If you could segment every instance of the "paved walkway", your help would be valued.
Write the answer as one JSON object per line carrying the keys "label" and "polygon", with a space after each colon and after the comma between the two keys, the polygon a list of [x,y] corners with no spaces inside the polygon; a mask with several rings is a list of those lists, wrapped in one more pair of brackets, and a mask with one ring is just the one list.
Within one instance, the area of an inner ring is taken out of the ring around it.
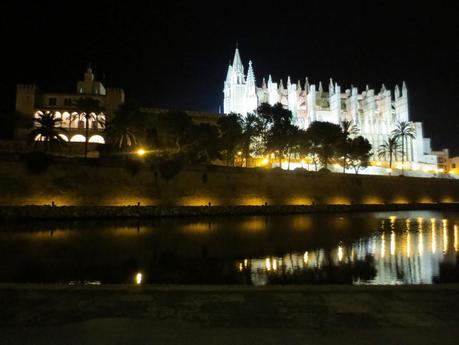
{"label": "paved walkway", "polygon": [[459,344],[459,285],[404,287],[299,286],[289,287],[230,287],[226,286],[182,287],[111,286],[83,287],[0,285],[0,344],[232,344],[382,344],[386,345],[395,344]]}

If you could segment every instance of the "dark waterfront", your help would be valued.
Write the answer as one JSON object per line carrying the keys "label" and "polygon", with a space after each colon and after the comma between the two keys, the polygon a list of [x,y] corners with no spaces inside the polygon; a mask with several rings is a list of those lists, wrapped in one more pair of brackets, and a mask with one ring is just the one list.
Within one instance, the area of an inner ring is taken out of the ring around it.
{"label": "dark waterfront", "polygon": [[146,221],[91,221],[69,222],[14,222],[0,224],[0,279],[1,283],[134,284],[138,272],[142,275],[142,284],[233,284],[254,285],[297,284],[427,284],[459,282],[458,230],[459,214],[422,211],[409,212],[311,215],[226,217],[173,219],[169,218]]}

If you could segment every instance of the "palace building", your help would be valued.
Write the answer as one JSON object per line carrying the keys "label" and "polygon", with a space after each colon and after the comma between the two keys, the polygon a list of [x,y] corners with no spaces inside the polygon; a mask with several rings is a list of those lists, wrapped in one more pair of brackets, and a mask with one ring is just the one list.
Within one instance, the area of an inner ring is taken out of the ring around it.
{"label": "palace building", "polygon": [[73,142],[85,142],[85,130],[86,122],[83,116],[75,106],[75,101],[81,98],[91,98],[97,100],[104,111],[99,114],[94,114],[94,118],[89,120],[89,143],[105,143],[103,132],[106,118],[115,113],[125,100],[125,94],[123,89],[117,88],[105,88],[102,82],[96,81],[92,69],[88,68],[84,75],[83,80],[76,83],[76,93],[47,93],[43,92],[34,84],[21,84],[17,85],[16,99],[16,111],[30,118],[37,118],[39,114],[46,112],[53,112],[57,117],[62,119],[60,125],[68,131],[60,136],[66,141]]}
{"label": "palace building", "polygon": [[273,81],[270,74],[267,80],[263,77],[261,85],[257,85],[253,65],[249,60],[247,73],[244,72],[244,67],[237,47],[231,64],[228,68],[223,90],[224,96],[224,113],[238,113],[242,115],[254,112],[261,103],[267,103],[273,105],[279,102],[292,112],[294,123],[301,128],[306,128],[314,121],[325,121],[339,124],[343,121],[350,121],[358,127],[361,135],[368,139],[373,148],[373,160],[379,160],[376,154],[377,148],[387,140],[398,122],[411,122],[416,134],[415,139],[408,139],[407,146],[406,159],[407,165],[427,169],[437,165],[437,156],[432,153],[429,137],[424,139],[422,123],[410,121],[408,102],[408,90],[404,81],[401,87],[396,86],[394,90],[388,90],[383,84],[379,92],[368,87],[360,93],[356,86],[343,91],[339,84],[330,79],[326,91],[320,81],[317,85],[309,82],[307,77],[303,83],[299,81],[293,84],[289,76],[285,85],[281,79],[278,83]]}

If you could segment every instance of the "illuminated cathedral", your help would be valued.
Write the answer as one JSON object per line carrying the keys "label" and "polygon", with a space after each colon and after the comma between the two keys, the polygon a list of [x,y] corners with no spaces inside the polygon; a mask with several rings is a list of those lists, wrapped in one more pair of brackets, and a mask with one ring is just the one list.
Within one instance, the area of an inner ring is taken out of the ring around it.
{"label": "illuminated cathedral", "polygon": [[240,55],[239,49],[236,48],[232,64],[229,65],[223,91],[224,95],[224,113],[237,113],[243,115],[254,112],[261,103],[268,103],[272,105],[279,103],[291,111],[294,123],[301,128],[307,128],[313,121],[324,121],[339,124],[343,121],[350,121],[358,127],[361,135],[368,139],[373,148],[373,159],[378,160],[375,150],[387,140],[398,122],[411,122],[415,133],[415,139],[408,139],[406,156],[406,160],[410,166],[416,165],[428,167],[437,164],[437,157],[431,153],[430,139],[424,138],[423,133],[422,123],[409,121],[408,90],[404,81],[401,87],[396,86],[393,91],[386,88],[383,84],[379,92],[368,87],[360,93],[357,87],[352,87],[343,91],[339,84],[330,79],[326,91],[320,81],[318,85],[309,82],[307,77],[303,83],[299,81],[293,83],[289,76],[285,84],[282,79],[275,83],[270,75],[262,80],[261,86],[257,85],[253,63],[249,61],[246,74]]}

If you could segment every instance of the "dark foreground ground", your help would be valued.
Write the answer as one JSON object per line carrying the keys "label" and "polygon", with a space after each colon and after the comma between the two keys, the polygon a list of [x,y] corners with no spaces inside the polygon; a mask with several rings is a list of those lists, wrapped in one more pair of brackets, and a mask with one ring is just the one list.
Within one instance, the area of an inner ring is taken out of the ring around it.
{"label": "dark foreground ground", "polygon": [[259,288],[249,287],[177,287],[111,286],[79,287],[0,285],[0,344],[209,344],[386,344],[459,344],[459,285],[403,287],[304,286]]}

